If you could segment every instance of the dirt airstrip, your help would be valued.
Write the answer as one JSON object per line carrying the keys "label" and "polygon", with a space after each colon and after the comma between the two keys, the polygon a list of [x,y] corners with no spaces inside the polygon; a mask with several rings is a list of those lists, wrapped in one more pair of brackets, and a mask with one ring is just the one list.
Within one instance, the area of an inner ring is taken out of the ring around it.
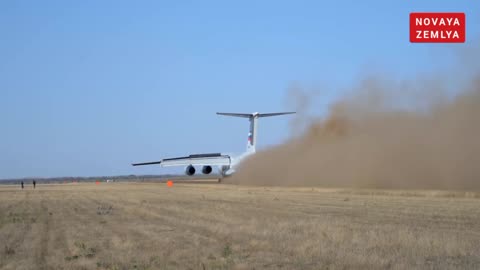
{"label": "dirt airstrip", "polygon": [[18,186],[0,186],[0,269],[346,269],[480,269],[480,194],[471,192],[345,189],[245,187],[219,184],[177,184],[169,187],[164,183],[102,183],[98,185],[92,184],[38,185],[35,191],[29,185],[24,191]]}

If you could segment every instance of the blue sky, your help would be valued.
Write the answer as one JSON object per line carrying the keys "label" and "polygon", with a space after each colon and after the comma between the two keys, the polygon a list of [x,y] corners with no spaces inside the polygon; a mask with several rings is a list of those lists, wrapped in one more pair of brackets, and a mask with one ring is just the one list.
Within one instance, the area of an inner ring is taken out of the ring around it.
{"label": "blue sky", "polygon": [[[249,112],[270,112],[290,109],[286,104],[286,91],[293,82],[303,85],[329,85],[322,91],[319,104],[329,104],[365,72],[379,70],[401,78],[413,77],[420,72],[430,72],[448,65],[455,49],[470,45],[480,32],[480,4],[472,0],[419,1],[389,1],[110,1],[0,1],[0,178],[35,176],[86,176],[172,172],[156,167],[131,167],[130,162],[156,160],[161,158],[203,152],[241,152],[245,149],[248,124],[244,119],[223,118],[215,115],[216,111]],[[413,44],[409,42],[408,23],[409,13],[415,11],[448,11],[467,12],[467,44]],[[259,148],[281,143],[289,137],[288,118],[272,118],[260,121]],[[317,112],[322,115],[326,108],[322,106]]]}

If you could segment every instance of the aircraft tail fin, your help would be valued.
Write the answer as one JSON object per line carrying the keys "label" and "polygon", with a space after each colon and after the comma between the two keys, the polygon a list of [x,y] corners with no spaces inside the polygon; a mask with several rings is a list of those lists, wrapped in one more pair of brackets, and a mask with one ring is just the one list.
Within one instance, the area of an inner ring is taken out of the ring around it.
{"label": "aircraft tail fin", "polygon": [[248,135],[247,148],[247,152],[255,152],[256,139],[258,122],[258,118],[263,117],[268,117],[284,115],[293,114],[297,113],[295,112],[288,112],[266,113],[257,113],[259,112],[251,113],[233,113],[217,112],[217,115],[220,115],[234,117],[248,118],[250,123],[250,127]]}

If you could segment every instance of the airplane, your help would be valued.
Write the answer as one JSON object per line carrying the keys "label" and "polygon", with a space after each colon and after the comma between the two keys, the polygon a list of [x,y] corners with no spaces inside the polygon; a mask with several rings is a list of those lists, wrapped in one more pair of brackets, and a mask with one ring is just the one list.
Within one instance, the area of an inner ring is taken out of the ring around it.
{"label": "airplane", "polygon": [[245,118],[249,119],[250,125],[247,143],[247,147],[245,152],[239,155],[234,155],[218,153],[192,154],[188,156],[170,158],[166,158],[159,161],[137,163],[133,163],[132,166],[155,165],[159,165],[163,167],[178,166],[185,166],[185,175],[192,176],[196,173],[195,166],[202,166],[202,172],[205,176],[213,172],[213,167],[218,167],[220,175],[224,177],[230,176],[235,173],[241,163],[250,156],[256,153],[257,130],[259,118],[277,116],[291,114],[295,114],[296,112],[259,113],[231,113],[217,112],[217,115]]}

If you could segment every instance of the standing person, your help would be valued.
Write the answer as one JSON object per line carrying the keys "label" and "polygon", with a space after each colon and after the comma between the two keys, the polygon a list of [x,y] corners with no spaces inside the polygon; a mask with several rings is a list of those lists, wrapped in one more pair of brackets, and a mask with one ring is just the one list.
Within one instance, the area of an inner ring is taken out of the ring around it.
{"label": "standing person", "polygon": [[34,181],[33,179],[33,186],[35,190],[36,183],[35,179]]}
{"label": "standing person", "polygon": [[24,183],[25,182],[21,181],[21,188],[24,189]]}

